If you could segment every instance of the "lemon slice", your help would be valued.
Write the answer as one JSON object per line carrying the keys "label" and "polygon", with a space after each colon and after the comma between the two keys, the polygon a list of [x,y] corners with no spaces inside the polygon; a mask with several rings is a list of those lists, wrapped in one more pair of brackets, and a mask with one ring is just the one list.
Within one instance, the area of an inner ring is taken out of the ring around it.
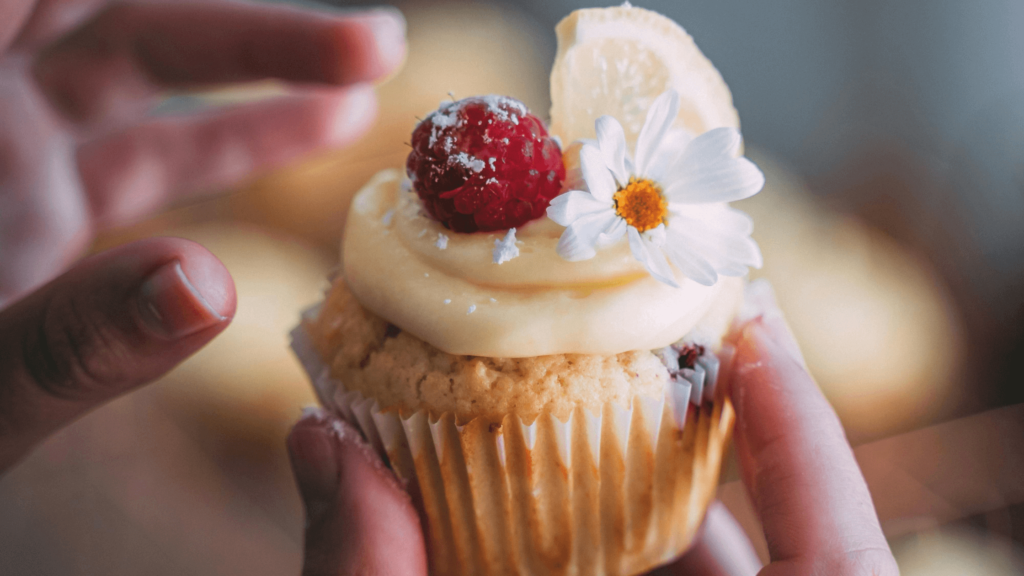
{"label": "lemon slice", "polygon": [[720,74],[698,48],[691,37],[671,19],[651,11],[633,7],[627,3],[618,7],[577,10],[561,21],[556,28],[558,50],[551,75],[551,132],[559,136],[566,145],[575,140],[595,137],[594,121],[603,114],[612,115],[622,123],[628,142],[635,142],[645,120],[647,109],[655,98],[669,88],[673,88],[680,94],[681,104],[676,126],[685,128],[696,135],[717,127],[739,127],[738,114],[733,106],[731,93]]}

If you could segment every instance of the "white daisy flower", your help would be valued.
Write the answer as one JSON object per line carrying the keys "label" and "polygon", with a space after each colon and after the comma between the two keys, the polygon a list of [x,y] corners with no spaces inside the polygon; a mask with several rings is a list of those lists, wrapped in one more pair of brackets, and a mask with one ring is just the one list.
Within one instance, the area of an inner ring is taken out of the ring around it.
{"label": "white daisy flower", "polygon": [[684,275],[707,287],[716,283],[719,276],[744,276],[749,266],[760,267],[763,261],[757,244],[751,239],[752,221],[746,214],[728,207],[726,203],[747,198],[762,190],[764,177],[759,168],[738,153],[743,139],[735,128],[716,128],[690,140],[671,128],[679,110],[679,95],[671,90],[658,97],[651,105],[632,157],[627,151],[623,129],[615,117],[603,116],[596,121],[597,141],[586,141],[580,150],[581,173],[589,191],[571,190],[553,199],[546,213],[552,220],[566,227],[557,246],[558,254],[571,262],[595,257],[596,249],[614,243],[627,234],[634,257],[659,281],[678,287],[670,262]]}

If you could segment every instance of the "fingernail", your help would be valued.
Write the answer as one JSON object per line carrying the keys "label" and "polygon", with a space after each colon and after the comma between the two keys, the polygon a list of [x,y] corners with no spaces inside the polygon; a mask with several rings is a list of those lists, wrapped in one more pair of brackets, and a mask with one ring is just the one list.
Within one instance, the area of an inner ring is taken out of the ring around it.
{"label": "fingernail", "polygon": [[[324,431],[332,452],[329,462],[322,456],[311,451],[309,457],[314,459],[305,464],[302,470],[296,469],[296,474],[307,500],[307,508],[325,505],[334,499],[340,485],[344,485],[351,479],[346,474],[357,461],[370,465],[375,473],[406,496],[406,487],[387,466],[378,454],[364,439],[361,433],[351,424],[320,407],[312,407],[304,410],[303,417],[294,428],[293,435],[308,428],[313,428]],[[298,454],[294,454],[293,459],[298,466]]]}
{"label": "fingernail", "polygon": [[393,8],[380,8],[366,13],[365,17],[372,31],[380,60],[381,71],[386,74],[395,70],[402,64],[406,55],[406,22],[401,12]]}
{"label": "fingernail", "polygon": [[309,516],[315,516],[318,512],[317,508],[325,506],[332,500],[337,489],[339,471],[335,447],[336,434],[330,421],[321,414],[305,416],[295,427],[289,439],[289,445],[293,469],[304,498]]}
{"label": "fingernail", "polygon": [[769,311],[778,309],[778,307],[773,288],[769,282],[765,279],[758,279],[748,284],[744,292],[744,300],[743,305],[740,311],[737,315],[736,322],[741,326],[750,322],[760,317]]}
{"label": "fingernail", "polygon": [[807,369],[806,363],[799,345],[786,320],[779,310],[776,309],[763,315],[759,321],[776,343],[781,346],[786,353],[799,364]]}
{"label": "fingernail", "polygon": [[371,85],[365,84],[351,86],[338,106],[332,125],[329,138],[332,143],[342,145],[348,144],[363,133],[372,123],[376,115],[377,105],[376,94]]}
{"label": "fingernail", "polygon": [[209,328],[226,320],[210,303],[210,297],[216,297],[216,294],[206,295],[191,282],[184,272],[179,261],[175,260],[161,267],[154,272],[142,283],[138,295],[138,310],[144,326],[153,334],[171,340],[183,338]]}
{"label": "fingernail", "polygon": [[748,285],[745,295],[745,301],[743,309],[738,316],[742,324],[756,322],[763,326],[769,337],[781,347],[792,358],[806,369],[806,362],[795,337],[778,305],[774,290],[769,282],[764,279],[760,279]]}

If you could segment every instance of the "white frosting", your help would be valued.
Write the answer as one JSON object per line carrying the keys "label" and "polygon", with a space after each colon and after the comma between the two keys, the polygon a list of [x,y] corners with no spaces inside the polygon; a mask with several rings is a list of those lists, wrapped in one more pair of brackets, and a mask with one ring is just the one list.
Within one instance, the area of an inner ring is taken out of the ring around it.
{"label": "white frosting", "polygon": [[[596,258],[580,262],[566,262],[554,250],[563,228],[545,218],[523,225],[515,236],[520,255],[499,265],[493,263],[494,241],[503,239],[504,233],[455,234],[423,214],[414,194],[400,191],[400,172],[390,169],[378,174],[355,196],[347,221],[343,249],[343,265],[346,281],[360,302],[373,312],[447,353],[494,357],[524,357],[565,353],[609,354],[641,349],[657,349],[675,342],[694,329],[705,316],[716,316],[714,332],[722,333],[741,297],[743,280],[727,278],[708,288],[679,275],[680,288],[673,288],[650,277],[632,256],[626,241],[601,250]],[[435,240],[448,232],[447,249],[439,250]],[[389,227],[383,223],[383,215],[395,208]]]}

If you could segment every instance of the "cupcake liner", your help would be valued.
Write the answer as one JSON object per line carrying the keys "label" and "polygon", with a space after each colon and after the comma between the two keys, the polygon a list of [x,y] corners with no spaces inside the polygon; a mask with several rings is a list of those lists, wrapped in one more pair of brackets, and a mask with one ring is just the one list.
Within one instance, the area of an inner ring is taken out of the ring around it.
{"label": "cupcake liner", "polygon": [[[563,422],[547,411],[528,423],[511,414],[498,423],[478,419],[459,425],[451,413],[436,415],[423,410],[407,413],[394,409],[382,410],[376,400],[345,389],[321,359],[301,325],[292,332],[292,347],[311,379],[321,403],[357,427],[402,480],[417,484],[421,502],[432,575],[635,575],[677,557],[690,545],[716,489],[722,456],[731,433],[735,413],[717,382],[718,362],[672,382],[663,398],[636,396],[628,407],[608,402],[598,414],[579,407]],[[727,346],[718,354],[723,361],[731,352]],[[314,318],[318,310],[310,309],[303,317]]]}

